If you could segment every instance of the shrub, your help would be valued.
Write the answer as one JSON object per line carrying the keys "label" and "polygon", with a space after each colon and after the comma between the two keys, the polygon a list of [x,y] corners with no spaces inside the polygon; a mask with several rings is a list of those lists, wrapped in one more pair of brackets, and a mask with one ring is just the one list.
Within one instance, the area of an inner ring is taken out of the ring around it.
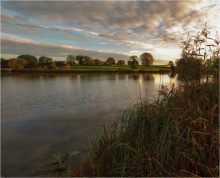
{"label": "shrub", "polygon": [[183,79],[192,80],[196,79],[200,79],[203,69],[202,60],[198,58],[188,57],[190,58],[182,58],[176,61],[176,70],[178,73],[180,78]]}
{"label": "shrub", "polygon": [[49,69],[57,69],[57,68],[56,64],[52,63],[53,64],[50,64],[46,67]]}
{"label": "shrub", "polygon": [[96,66],[99,66],[104,65],[105,62],[98,59],[95,59],[94,62]]}
{"label": "shrub", "polygon": [[69,70],[70,68],[71,70],[71,66],[68,64],[64,66],[63,69]]}
{"label": "shrub", "polygon": [[26,67],[22,64],[18,64],[16,67],[16,68],[21,70],[25,68]]}
{"label": "shrub", "polygon": [[27,65],[28,61],[27,63],[27,60],[18,58],[14,58],[9,60],[8,59],[7,66],[7,67],[11,68],[24,69]]}

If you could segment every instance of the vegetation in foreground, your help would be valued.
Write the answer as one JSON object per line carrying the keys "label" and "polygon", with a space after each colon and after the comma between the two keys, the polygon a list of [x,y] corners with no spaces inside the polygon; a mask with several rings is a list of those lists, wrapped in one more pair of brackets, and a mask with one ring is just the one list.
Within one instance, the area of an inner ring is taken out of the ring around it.
{"label": "vegetation in foreground", "polygon": [[218,82],[207,82],[201,84],[195,83],[187,86],[181,85],[170,90],[165,87],[160,91],[160,96],[155,102],[151,103],[147,101],[142,101],[135,106],[133,110],[126,114],[119,120],[115,122],[112,128],[106,131],[106,127],[93,144],[93,149],[83,163],[81,169],[79,176],[145,176],[181,176],[201,176],[210,177],[219,175],[219,125],[218,121],[219,113],[218,108],[219,90],[219,86]]}

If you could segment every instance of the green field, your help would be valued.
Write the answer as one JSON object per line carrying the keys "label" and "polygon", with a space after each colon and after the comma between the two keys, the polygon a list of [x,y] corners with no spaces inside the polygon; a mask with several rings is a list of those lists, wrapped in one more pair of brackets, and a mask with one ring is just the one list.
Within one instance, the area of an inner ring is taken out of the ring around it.
{"label": "green field", "polygon": [[[70,68],[74,69],[78,70],[76,69],[91,70],[89,69],[95,70],[93,69],[98,70],[129,70],[131,69],[130,66],[73,66]],[[169,69],[169,66],[167,65],[156,65],[152,66],[138,66],[137,69],[140,70],[144,69],[145,70],[154,69],[158,70],[156,69]]]}
{"label": "green field", "polygon": [[2,67],[1,72],[37,72],[52,73],[50,72],[59,73],[65,73],[86,72],[126,72],[130,73],[131,72],[138,72],[142,73],[147,72],[154,72],[158,73],[163,72],[170,72],[170,67],[166,65],[155,65],[153,66],[146,67],[140,66],[136,67],[138,68],[133,69],[132,70],[130,66],[71,66],[71,68],[59,67],[58,67],[55,69],[43,69],[39,68],[31,69],[17,69],[3,68]]}

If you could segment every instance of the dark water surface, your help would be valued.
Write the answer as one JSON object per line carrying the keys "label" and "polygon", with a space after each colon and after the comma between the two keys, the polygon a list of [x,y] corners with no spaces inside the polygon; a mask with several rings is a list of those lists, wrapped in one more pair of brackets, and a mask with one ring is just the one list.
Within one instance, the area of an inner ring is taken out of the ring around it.
{"label": "dark water surface", "polygon": [[36,170],[36,164],[45,162],[52,154],[57,153],[60,149],[69,152],[79,149],[80,153],[76,158],[76,162],[80,161],[87,151],[90,145],[90,140],[94,139],[99,131],[103,124],[109,125],[122,115],[124,111],[132,107],[140,98],[156,96],[160,84],[168,84],[175,82],[176,78],[170,78],[168,74],[164,75],[154,74],[57,74],[2,74],[1,79],[1,159],[2,177],[5,172],[7,176],[34,176],[33,170]]}

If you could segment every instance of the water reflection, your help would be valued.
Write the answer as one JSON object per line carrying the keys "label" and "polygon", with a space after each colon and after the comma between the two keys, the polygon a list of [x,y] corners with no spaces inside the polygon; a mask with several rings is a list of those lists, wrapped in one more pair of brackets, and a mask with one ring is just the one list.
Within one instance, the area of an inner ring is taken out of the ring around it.
{"label": "water reflection", "polygon": [[147,81],[151,81],[155,80],[154,75],[152,74],[142,74],[143,78],[143,80]]}
{"label": "water reflection", "polygon": [[126,79],[126,75],[124,74],[117,74],[118,78],[118,80],[125,80]]}
{"label": "water reflection", "polygon": [[167,74],[163,75],[157,75],[153,76],[155,77],[155,83],[158,85],[165,85],[173,83],[175,80],[175,78],[172,78]]}
{"label": "water reflection", "polygon": [[88,137],[90,140],[95,137],[103,124],[110,124],[118,117],[122,115],[123,111],[131,107],[137,102],[139,98],[147,96],[151,97],[157,94],[159,82],[168,83],[169,79],[169,75],[141,74],[135,74],[56,74],[13,74],[1,76],[1,87],[2,93],[1,102],[2,152],[2,172],[6,171],[8,176],[32,176],[33,163],[42,162],[47,158],[49,154],[57,152],[61,146],[66,151],[81,150],[81,154],[77,159],[78,162],[85,153],[89,145]]}
{"label": "water reflection", "polygon": [[86,111],[80,112],[76,111],[67,113],[64,113],[59,111],[54,113],[55,114],[47,113],[41,114],[32,118],[28,117],[23,120],[17,120],[16,122],[11,120],[3,122],[2,129],[2,170],[7,172],[7,176],[30,176],[35,167],[34,166],[35,163],[41,163],[47,159],[50,154],[54,154],[61,148],[69,153],[73,150],[80,150],[80,154],[76,161],[80,161],[85,154],[88,148],[89,139],[94,139],[97,132],[102,125],[103,121],[102,115],[104,115],[105,122],[110,123],[114,120],[111,118],[116,116],[107,110],[107,109],[103,108],[103,111],[99,111],[95,108],[91,108],[94,112]]}
{"label": "water reflection", "polygon": [[134,73],[127,76],[129,77],[127,78],[137,80],[140,78],[140,74],[138,73]]}
{"label": "water reflection", "polygon": [[175,78],[177,74],[175,72],[171,72],[169,75],[170,78]]}

